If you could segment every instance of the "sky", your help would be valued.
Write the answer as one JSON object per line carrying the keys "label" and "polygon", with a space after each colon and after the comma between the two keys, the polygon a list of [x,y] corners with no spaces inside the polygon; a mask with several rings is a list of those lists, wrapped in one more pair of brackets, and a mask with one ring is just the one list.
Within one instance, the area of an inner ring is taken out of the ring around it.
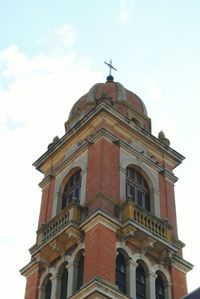
{"label": "sky", "polygon": [[200,286],[199,275],[200,271],[199,242],[198,238],[199,224],[200,196],[196,190],[199,184],[200,110],[200,53],[200,0],[190,0],[163,1],[155,0],[75,0],[71,1],[63,0],[54,1],[50,0],[0,0],[0,135],[1,139],[0,154],[1,171],[0,176],[1,203],[0,216],[0,256],[1,270],[0,274],[2,298],[7,299],[13,298],[20,299],[24,297],[25,279],[18,271],[30,261],[29,249],[35,242],[41,196],[41,191],[38,184],[42,179],[42,174],[35,170],[31,164],[46,151],[48,145],[56,135],[60,137],[64,135],[64,123],[73,104],[97,82],[105,82],[108,70],[104,62],[111,59],[117,71],[113,74],[115,79],[142,99],[152,120],[152,132],[156,137],[162,129],[171,143],[171,147],[187,158],[174,172],[179,179],[175,187],[179,237],[186,245],[183,251],[184,258],[194,264],[194,268],[187,276],[189,292]]}

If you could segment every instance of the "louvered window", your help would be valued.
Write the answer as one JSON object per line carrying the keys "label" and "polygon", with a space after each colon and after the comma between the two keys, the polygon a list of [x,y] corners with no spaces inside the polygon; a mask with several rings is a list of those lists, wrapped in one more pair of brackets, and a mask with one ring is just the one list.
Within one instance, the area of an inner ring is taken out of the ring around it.
{"label": "louvered window", "polygon": [[156,299],[163,299],[165,298],[164,291],[164,283],[161,277],[159,275],[156,279],[155,283],[156,293]]}
{"label": "louvered window", "polygon": [[45,299],[50,299],[51,297],[52,284],[50,279],[48,279],[45,290]]}
{"label": "louvered window", "polygon": [[81,256],[78,263],[78,267],[77,271],[78,269],[77,278],[77,290],[78,290],[82,287],[83,283],[84,266],[84,257],[82,254]]}
{"label": "louvered window", "polygon": [[140,264],[136,269],[136,299],[145,299],[146,297],[146,288],[145,273],[144,269]]}
{"label": "louvered window", "polygon": [[79,170],[74,174],[72,175],[66,185],[63,193],[62,204],[62,209],[64,208],[74,199],[79,202],[80,200],[81,181],[81,171]]}
{"label": "louvered window", "polygon": [[129,167],[127,168],[126,183],[126,192],[127,198],[131,198],[136,204],[145,209],[148,211],[150,211],[150,194],[148,186],[145,180],[141,174],[136,170],[133,168]]}
{"label": "louvered window", "polygon": [[67,298],[67,294],[68,278],[68,269],[67,271],[66,267],[62,273],[61,282],[61,286],[60,299],[65,299]]}
{"label": "louvered window", "polygon": [[126,263],[124,258],[122,254],[120,253],[119,253],[116,258],[116,284],[119,290],[125,293],[126,293]]}

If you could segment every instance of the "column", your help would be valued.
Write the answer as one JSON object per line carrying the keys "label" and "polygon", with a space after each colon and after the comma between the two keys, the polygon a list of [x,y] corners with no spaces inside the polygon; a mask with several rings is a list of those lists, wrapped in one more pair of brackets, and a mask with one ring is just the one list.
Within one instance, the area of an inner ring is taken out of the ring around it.
{"label": "column", "polygon": [[155,287],[155,281],[157,277],[157,275],[153,272],[149,271],[147,278],[147,299],[154,299],[156,298]]}
{"label": "column", "polygon": [[128,295],[132,298],[136,298],[136,269],[138,265],[138,263],[137,263],[131,259],[129,259],[127,272],[128,274],[128,282],[127,284],[128,288],[127,292],[128,290]]}
{"label": "column", "polygon": [[38,299],[42,299],[45,298],[45,286],[43,285],[42,284],[39,288],[39,294]]}
{"label": "column", "polygon": [[81,177],[82,175],[81,180],[81,191],[80,200],[80,204],[84,206],[85,201],[86,185],[87,172],[87,168],[86,167],[83,171],[82,169]]}
{"label": "column", "polygon": [[73,294],[74,288],[74,264],[72,263],[68,264],[67,263],[66,267],[68,271],[68,283],[67,294],[67,298],[71,296]]}
{"label": "column", "polygon": [[167,299],[171,299],[172,297],[171,287],[171,283],[167,282],[165,286],[165,295]]}
{"label": "column", "polygon": [[126,169],[124,169],[121,165],[120,170],[120,197],[122,200],[126,200],[127,199],[126,196]]}
{"label": "column", "polygon": [[60,192],[56,192],[54,195],[53,200],[52,215],[52,218],[56,216],[59,211],[61,210],[62,200],[62,194]]}
{"label": "column", "polygon": [[52,286],[51,295],[51,299],[57,299],[58,297],[58,280],[60,280],[60,277],[58,275],[54,275],[50,278],[51,280]]}

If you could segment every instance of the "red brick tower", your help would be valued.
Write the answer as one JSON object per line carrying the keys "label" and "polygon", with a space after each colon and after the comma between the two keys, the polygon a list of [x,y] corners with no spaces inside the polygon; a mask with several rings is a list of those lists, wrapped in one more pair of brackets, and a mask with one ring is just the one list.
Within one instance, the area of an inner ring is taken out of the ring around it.
{"label": "red brick tower", "polygon": [[161,131],[157,139],[151,133],[151,122],[143,102],[138,96],[126,89],[119,82],[114,82],[112,76],[108,76],[106,83],[99,83],[94,85],[89,92],[79,99],[73,107],[65,126],[66,134],[61,138],[56,137],[45,152],[33,165],[43,173],[44,177],[40,184],[42,191],[42,196],[36,244],[30,248],[31,262],[20,271],[27,279],[25,299],[108,298],[159,299],[178,299],[187,293],[186,280],[186,272],[191,269],[191,265],[182,258],[182,252],[183,243],[178,239],[177,230],[174,191],[174,184],[177,180],[172,170],[181,163],[184,157],[170,147],[168,140]]}

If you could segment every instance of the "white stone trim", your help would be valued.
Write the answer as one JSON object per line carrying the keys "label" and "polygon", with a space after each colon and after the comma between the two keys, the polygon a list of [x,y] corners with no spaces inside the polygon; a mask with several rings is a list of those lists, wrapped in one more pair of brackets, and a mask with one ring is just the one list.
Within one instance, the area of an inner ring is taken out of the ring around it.
{"label": "white stone trim", "polygon": [[140,260],[144,262],[145,265],[146,263],[146,267],[148,268],[148,271],[151,271],[152,267],[152,265],[148,258],[143,254],[141,253],[135,253],[133,256],[133,261],[137,263],[138,260]]}
{"label": "white stone trim", "polygon": [[69,260],[69,264],[72,263],[74,262],[72,261],[74,261],[76,257],[79,252],[79,251],[83,251],[84,253],[85,249],[85,244],[84,243],[80,243],[77,247],[73,252],[74,253],[70,256]]}
{"label": "white stone trim", "polygon": [[126,168],[130,165],[135,166],[142,170],[144,173],[147,179],[147,183],[149,184],[150,189],[151,211],[155,216],[160,217],[160,198],[159,187],[158,172],[143,161],[140,157],[130,153],[121,148],[120,149],[120,197],[122,200],[126,200]]}
{"label": "white stone trim", "polygon": [[54,267],[51,267],[47,269],[43,274],[40,279],[40,282],[38,288],[39,293],[38,298],[39,299],[45,299],[45,295],[46,283],[45,281],[49,275],[50,280],[55,274],[55,272],[53,268]]}
{"label": "white stone trim", "polygon": [[82,154],[63,169],[63,171],[58,174],[55,179],[55,186],[53,199],[52,218],[56,216],[61,209],[62,194],[64,186],[64,181],[67,181],[67,177],[70,176],[71,171],[72,171],[77,168],[81,169],[81,185],[80,204],[84,206],[85,200],[86,186],[87,172],[87,168],[88,152],[85,152]]}
{"label": "white stone trim", "polygon": [[[159,271],[162,275],[164,277],[165,293],[165,298],[167,299],[171,299],[172,297],[172,295],[171,284],[172,286],[170,274],[168,271],[163,265],[159,264],[155,264],[152,268],[152,272],[156,275],[157,275],[156,272]],[[154,288],[155,286],[155,281],[154,283]]]}

